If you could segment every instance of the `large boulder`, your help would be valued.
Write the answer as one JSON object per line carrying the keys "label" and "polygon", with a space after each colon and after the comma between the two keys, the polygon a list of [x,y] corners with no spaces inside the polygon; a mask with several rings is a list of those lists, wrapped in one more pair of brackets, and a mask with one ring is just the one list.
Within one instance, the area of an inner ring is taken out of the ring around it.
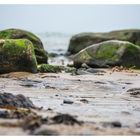
{"label": "large boulder", "polygon": [[139,45],[140,45],[140,30],[134,30],[130,29],[132,30],[124,30],[114,31],[106,33],[81,33],[73,36],[70,41],[68,50],[68,54],[75,54],[81,50],[89,46],[90,45],[99,43],[104,41],[111,40],[117,40],[128,41],[134,44]]}
{"label": "large boulder", "polygon": [[44,50],[43,45],[40,39],[35,35],[30,32],[24,30],[18,29],[5,29],[7,30],[0,31],[0,39],[27,39],[31,41],[34,47],[36,57],[38,64],[40,64],[47,63],[48,59],[48,53]]}
{"label": "large boulder", "polygon": [[85,63],[86,64],[91,67],[98,68],[96,67],[101,68],[117,66],[131,67],[135,66],[136,68],[140,68],[140,47],[126,41],[111,40],[109,41],[104,41],[104,42],[92,45],[82,50],[74,56],[74,66],[78,68],[82,66],[81,65]]}
{"label": "large boulder", "polygon": [[33,45],[29,40],[25,39],[7,39],[5,40],[0,40],[0,73],[4,73],[18,71],[22,71],[33,72],[33,73],[37,72],[37,63],[34,51],[34,49]]}

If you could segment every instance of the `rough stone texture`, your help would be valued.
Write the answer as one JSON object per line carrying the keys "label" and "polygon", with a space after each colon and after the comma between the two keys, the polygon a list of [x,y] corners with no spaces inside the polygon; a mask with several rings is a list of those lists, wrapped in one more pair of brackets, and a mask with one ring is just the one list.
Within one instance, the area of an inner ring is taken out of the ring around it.
{"label": "rough stone texture", "polygon": [[106,33],[81,33],[73,36],[70,41],[68,51],[69,54],[75,54],[81,50],[89,46],[90,45],[91,45],[105,41],[110,40],[115,40],[113,39],[117,40],[128,41],[134,44],[139,45],[140,45],[140,30],[136,30],[130,29],[132,30],[122,30],[114,31]]}
{"label": "rough stone texture", "polygon": [[35,55],[33,46],[31,42],[29,40],[25,39],[7,39],[5,40],[0,40],[0,73],[4,73],[16,71],[22,71],[33,72],[33,73],[37,72],[37,64]]}
{"label": "rough stone texture", "polygon": [[134,96],[139,96],[140,94],[140,88],[132,88],[128,90],[127,91],[126,93],[131,95]]}
{"label": "rough stone texture", "polygon": [[117,66],[132,67],[140,68],[140,48],[137,46],[131,43],[125,41],[111,40],[112,41],[107,41],[100,43],[92,45],[82,50],[74,56],[74,66],[78,68],[84,63],[86,63],[88,66],[96,68],[101,68],[112,67]]}
{"label": "rough stone texture", "polygon": [[60,124],[63,123],[67,125],[72,125],[76,124],[80,125],[83,123],[77,120],[72,116],[67,114],[61,114],[59,115],[55,116],[51,119],[55,122],[54,123]]}
{"label": "rough stone texture", "polygon": [[47,64],[43,64],[38,67],[38,71],[42,73],[56,73],[61,72],[62,68],[60,66],[56,66]]}
{"label": "rough stone texture", "polygon": [[23,95],[20,94],[15,96],[16,95],[14,95],[10,93],[0,93],[0,107],[5,108],[14,107],[29,108],[35,108],[35,107],[31,100]]}
{"label": "rough stone texture", "polygon": [[5,29],[7,30],[0,31],[0,39],[27,39],[31,41],[34,47],[35,53],[37,60],[38,64],[47,63],[48,59],[48,53],[44,50],[43,45],[41,41],[37,36],[30,32],[24,30],[18,29]]}

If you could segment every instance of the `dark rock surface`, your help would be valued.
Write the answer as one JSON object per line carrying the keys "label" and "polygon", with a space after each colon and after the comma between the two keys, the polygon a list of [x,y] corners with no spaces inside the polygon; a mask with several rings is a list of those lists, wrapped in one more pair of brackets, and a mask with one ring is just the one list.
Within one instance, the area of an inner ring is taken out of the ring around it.
{"label": "dark rock surface", "polygon": [[131,29],[129,30],[122,30],[114,31],[106,33],[81,33],[73,36],[70,41],[68,50],[68,54],[75,54],[79,52],[81,50],[91,45],[99,43],[104,41],[111,40],[117,40],[128,41],[132,43],[140,46],[140,30],[136,29],[136,30]]}
{"label": "dark rock surface", "polygon": [[0,40],[0,73],[4,73],[20,71],[25,71],[35,73],[37,72],[37,64],[36,57],[34,52],[34,48],[32,44],[29,40],[25,39],[7,39],[5,40]]}
{"label": "dark rock surface", "polygon": [[61,124],[72,125],[76,124],[80,125],[83,123],[77,120],[72,116],[68,114],[59,114],[61,115],[57,115],[52,118],[52,121],[53,119],[54,123],[59,124],[63,123]]}
{"label": "dark rock surface", "polygon": [[8,29],[0,31],[0,39],[27,39],[31,41],[34,47],[36,57],[38,64],[47,63],[48,59],[48,54],[46,50],[45,52],[43,45],[41,41],[37,36],[32,33],[31,32],[19,29],[14,29],[14,28],[12,29]]}
{"label": "dark rock surface", "polygon": [[22,108],[35,108],[35,107],[31,100],[23,95],[22,94],[16,95],[12,95],[14,94],[3,92],[5,93],[0,93],[0,107],[3,108],[10,108],[14,107],[17,108],[15,107]]}
{"label": "dark rock surface", "polygon": [[75,55],[73,61],[74,59],[74,66],[78,68],[82,66],[83,62],[84,63],[91,67],[96,68],[107,68],[117,66],[123,66],[129,68],[131,67],[140,68],[140,48],[137,46],[131,43],[125,41],[111,40],[109,41],[107,41],[93,45],[90,46],[85,49],[84,49]]}

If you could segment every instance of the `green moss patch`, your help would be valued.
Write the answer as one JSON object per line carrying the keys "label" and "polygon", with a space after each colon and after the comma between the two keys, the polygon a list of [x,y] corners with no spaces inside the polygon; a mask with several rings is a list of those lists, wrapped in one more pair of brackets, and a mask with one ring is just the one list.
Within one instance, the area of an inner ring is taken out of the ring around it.
{"label": "green moss patch", "polygon": [[81,66],[81,64],[85,63],[91,66],[96,67],[106,67],[119,66],[121,65],[126,67],[130,67],[135,66],[136,68],[140,68],[140,48],[137,46],[133,44],[126,41],[110,40],[112,41],[107,41],[97,44],[91,46],[81,51],[77,54],[75,55],[74,60],[74,66],[79,67]]}
{"label": "green moss patch", "polygon": [[5,39],[7,40],[3,40],[0,44],[0,73],[3,73],[15,71],[23,71],[34,72],[32,73],[37,72],[37,63],[33,45],[29,40],[25,39]]}
{"label": "green moss patch", "polygon": [[42,73],[56,73],[61,72],[62,68],[59,66],[55,66],[47,64],[40,64],[42,65],[38,66],[38,71]]}
{"label": "green moss patch", "polygon": [[39,64],[46,63],[47,63],[48,59],[48,54],[46,50],[45,52],[43,45],[41,41],[37,36],[30,32],[24,30],[18,29],[8,29],[0,31],[0,39],[27,39],[31,41],[33,45],[34,51],[35,49],[35,53],[37,60],[37,61]]}
{"label": "green moss patch", "polygon": [[132,43],[140,46],[140,30],[138,29],[132,29],[128,30],[121,30],[109,32],[103,33],[90,33],[92,32],[86,33],[81,33],[73,36],[70,40],[69,47],[68,46],[68,51],[69,53],[67,54],[75,54],[79,52],[81,50],[91,45],[103,42],[104,41],[111,40],[115,40],[128,41]]}

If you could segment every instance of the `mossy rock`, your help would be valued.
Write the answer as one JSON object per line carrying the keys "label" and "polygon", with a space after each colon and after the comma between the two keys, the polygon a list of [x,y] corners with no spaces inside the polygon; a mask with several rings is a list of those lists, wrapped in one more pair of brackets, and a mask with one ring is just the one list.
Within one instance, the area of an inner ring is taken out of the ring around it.
{"label": "mossy rock", "polygon": [[34,73],[37,72],[37,64],[36,57],[34,52],[34,48],[32,42],[26,39],[8,39],[4,40],[0,40],[0,73],[5,73],[19,71],[25,71]]}
{"label": "mossy rock", "polygon": [[44,50],[43,45],[41,41],[37,36],[30,32],[24,30],[18,29],[5,29],[7,30],[0,31],[0,39],[27,39],[31,41],[34,47],[36,57],[38,64],[47,63],[48,59],[48,53]]}
{"label": "mossy rock", "polygon": [[66,54],[75,54],[79,52],[81,50],[91,45],[99,43],[104,41],[111,40],[115,40],[128,41],[132,43],[140,46],[140,30],[136,29],[135,30],[131,29],[129,30],[121,30],[115,31],[104,33],[81,33],[73,36],[70,41],[68,49],[68,53]]}
{"label": "mossy rock", "polygon": [[82,50],[74,56],[74,66],[78,68],[84,63],[91,67],[98,68],[96,67],[101,68],[112,67],[116,66],[133,67],[140,68],[140,47],[137,47],[139,46],[133,44],[126,41],[111,40],[109,41],[104,41],[104,42],[92,45]]}
{"label": "mossy rock", "polygon": [[42,73],[57,73],[62,71],[62,68],[60,66],[56,66],[47,64],[42,64],[38,66],[38,71]]}

